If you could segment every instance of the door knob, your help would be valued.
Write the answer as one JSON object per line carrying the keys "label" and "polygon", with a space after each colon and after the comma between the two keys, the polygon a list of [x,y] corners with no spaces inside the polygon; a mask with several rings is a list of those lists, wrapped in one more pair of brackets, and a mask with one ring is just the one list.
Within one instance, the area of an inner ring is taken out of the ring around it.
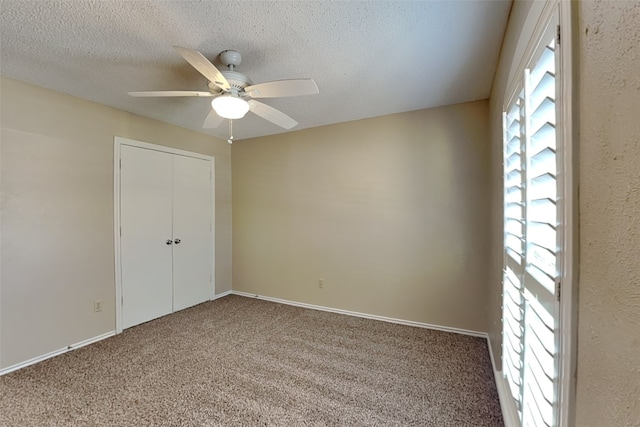
{"label": "door knob", "polygon": [[170,245],[174,242],[170,239],[167,239],[166,241],[166,245]]}
{"label": "door knob", "polygon": [[179,239],[175,239],[174,242],[176,244],[180,244],[181,240]]}

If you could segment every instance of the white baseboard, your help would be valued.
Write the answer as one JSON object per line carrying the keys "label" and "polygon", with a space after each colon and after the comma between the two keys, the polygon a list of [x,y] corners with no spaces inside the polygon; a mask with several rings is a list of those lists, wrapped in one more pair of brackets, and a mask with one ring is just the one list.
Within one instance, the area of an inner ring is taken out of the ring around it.
{"label": "white baseboard", "polygon": [[6,368],[0,369],[0,376],[34,364],[65,353],[88,345],[105,339],[113,336],[117,333],[115,331],[111,331],[68,346],[45,354],[11,366]]}
{"label": "white baseboard", "polygon": [[411,326],[436,330],[474,336],[478,337],[487,338],[487,333],[483,332],[443,326],[407,320],[393,318],[345,310],[292,301],[238,291],[231,291],[231,294],[240,296],[260,299],[273,302],[295,306],[317,310],[335,313],[370,319]]}
{"label": "white baseboard", "polygon": [[211,301],[224,297],[231,294],[233,292],[231,290],[218,294],[214,295],[211,299]]}
{"label": "white baseboard", "polygon": [[496,369],[496,364],[489,337],[487,337],[487,342],[497,390],[498,394],[505,427],[520,427],[520,422],[516,408],[511,393],[510,393],[508,384],[502,372]]}

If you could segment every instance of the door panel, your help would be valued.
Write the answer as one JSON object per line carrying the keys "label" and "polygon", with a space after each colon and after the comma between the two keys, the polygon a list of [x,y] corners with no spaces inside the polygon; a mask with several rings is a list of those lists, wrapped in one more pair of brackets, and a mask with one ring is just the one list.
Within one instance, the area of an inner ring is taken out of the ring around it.
{"label": "door panel", "polygon": [[211,165],[210,161],[177,155],[173,159],[173,186],[174,190],[173,203],[173,240],[179,239],[180,243],[173,246],[174,311],[180,310],[211,299],[213,295],[213,285],[211,281],[212,251],[211,221],[212,217],[212,182],[210,178]]}
{"label": "door panel", "polygon": [[172,155],[151,150],[122,145],[121,150],[120,195],[121,236],[122,312],[123,328],[127,328],[167,314],[172,313],[172,246],[166,244],[166,240],[172,238]]}

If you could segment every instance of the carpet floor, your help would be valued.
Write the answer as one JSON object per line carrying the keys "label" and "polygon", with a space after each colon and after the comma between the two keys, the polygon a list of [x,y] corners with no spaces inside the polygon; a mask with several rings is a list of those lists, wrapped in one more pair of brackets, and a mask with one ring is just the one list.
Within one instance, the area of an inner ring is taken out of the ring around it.
{"label": "carpet floor", "polygon": [[232,295],[131,328],[116,336],[0,377],[0,426],[453,426],[504,426],[485,339],[312,310]]}

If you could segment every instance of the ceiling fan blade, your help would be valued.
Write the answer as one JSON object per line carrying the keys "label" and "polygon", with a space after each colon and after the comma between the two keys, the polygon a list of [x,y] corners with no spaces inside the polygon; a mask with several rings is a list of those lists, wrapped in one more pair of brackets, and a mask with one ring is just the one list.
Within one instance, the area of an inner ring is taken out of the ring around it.
{"label": "ceiling fan blade", "polygon": [[255,100],[249,100],[248,103],[250,107],[250,111],[259,116],[285,129],[290,129],[294,127],[299,123],[290,117],[282,112],[270,106]]}
{"label": "ceiling fan blade", "polygon": [[246,87],[244,91],[254,98],[261,98],[284,97],[318,94],[319,92],[317,85],[313,79],[294,79],[290,80],[282,80],[266,82]]}
{"label": "ceiling fan blade", "polygon": [[211,97],[217,95],[210,92],[192,91],[143,91],[139,92],[128,92],[129,96],[140,97]]}
{"label": "ceiling fan blade", "polygon": [[224,119],[220,116],[216,114],[215,110],[211,109],[204,122],[203,127],[204,128],[206,129],[211,128],[216,128],[221,124]]}
{"label": "ceiling fan blade", "polygon": [[222,73],[200,52],[192,49],[176,46],[173,48],[188,62],[208,80],[224,90],[229,90],[230,87],[229,83]]}

